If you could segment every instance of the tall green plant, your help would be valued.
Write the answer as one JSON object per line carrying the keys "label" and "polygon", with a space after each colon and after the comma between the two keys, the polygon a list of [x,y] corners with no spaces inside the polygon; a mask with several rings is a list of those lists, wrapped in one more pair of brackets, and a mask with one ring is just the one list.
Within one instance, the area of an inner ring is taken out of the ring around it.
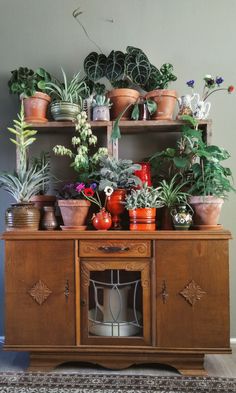
{"label": "tall green plant", "polygon": [[49,181],[49,176],[47,172],[47,164],[44,165],[39,171],[35,165],[29,165],[28,154],[28,147],[37,139],[34,137],[38,131],[29,129],[29,125],[24,121],[24,113],[23,106],[22,104],[20,114],[18,114],[18,120],[14,120],[14,128],[9,126],[8,131],[16,137],[14,138],[10,138],[11,142],[15,144],[18,151],[18,158],[15,172],[13,174],[5,172],[0,173],[0,186],[12,196],[18,202],[28,202],[32,196],[39,193],[43,184],[47,184]]}

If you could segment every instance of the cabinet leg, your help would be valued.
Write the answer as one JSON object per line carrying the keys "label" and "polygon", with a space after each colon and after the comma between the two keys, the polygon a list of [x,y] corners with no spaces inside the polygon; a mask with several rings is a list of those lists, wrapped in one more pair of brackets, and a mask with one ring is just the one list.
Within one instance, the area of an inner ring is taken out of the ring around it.
{"label": "cabinet leg", "polygon": [[33,371],[31,372],[41,371],[45,372],[47,371],[51,371],[61,364],[61,360],[56,359],[50,356],[49,358],[47,355],[39,353],[31,353],[30,356],[30,363],[28,368],[27,371]]}
{"label": "cabinet leg", "polygon": [[169,363],[169,364],[177,369],[182,375],[189,376],[207,376],[207,372],[204,367],[204,354],[194,355],[189,355],[185,354],[184,356],[179,356],[175,359]]}

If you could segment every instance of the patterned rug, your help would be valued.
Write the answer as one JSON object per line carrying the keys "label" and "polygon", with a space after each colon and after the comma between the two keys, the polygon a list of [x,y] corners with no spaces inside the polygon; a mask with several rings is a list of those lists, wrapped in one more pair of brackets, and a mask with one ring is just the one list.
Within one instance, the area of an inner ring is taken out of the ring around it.
{"label": "patterned rug", "polygon": [[17,373],[10,372],[6,373],[0,373],[0,392],[3,393],[98,393],[102,392],[107,393],[146,393],[150,392],[155,393],[219,393],[236,393],[236,379],[230,378],[194,377],[184,377],[180,376],[172,377],[150,376],[118,375],[111,374],[107,375],[101,374],[80,374],[70,373],[66,374],[58,373],[29,373],[19,372]]}

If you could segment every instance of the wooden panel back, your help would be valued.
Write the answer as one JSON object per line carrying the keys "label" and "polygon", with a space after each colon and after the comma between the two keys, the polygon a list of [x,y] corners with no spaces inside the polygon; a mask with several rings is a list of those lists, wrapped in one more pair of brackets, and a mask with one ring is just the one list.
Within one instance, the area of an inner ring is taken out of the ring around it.
{"label": "wooden panel back", "polygon": [[[69,240],[63,241],[55,240],[51,241],[43,240],[21,241],[6,241],[6,283],[5,290],[6,314],[5,318],[6,338],[6,344],[11,345],[74,345],[75,341],[74,282],[74,241]],[[70,291],[66,297],[66,291]]]}
{"label": "wooden panel back", "polygon": [[[157,335],[158,345],[162,347],[205,348],[229,348],[229,303],[228,260],[228,248],[227,241],[223,240],[198,240],[194,241],[190,240],[180,240],[178,241],[167,240],[156,242],[157,293]],[[185,289],[185,294],[196,301],[191,304],[181,293]],[[169,295],[162,297],[165,292]]]}

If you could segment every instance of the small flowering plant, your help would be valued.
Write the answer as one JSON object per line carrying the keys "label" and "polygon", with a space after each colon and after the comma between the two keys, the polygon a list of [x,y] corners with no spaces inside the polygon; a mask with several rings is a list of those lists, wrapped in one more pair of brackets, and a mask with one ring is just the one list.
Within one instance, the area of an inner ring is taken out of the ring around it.
{"label": "small flowering plant", "polygon": [[60,195],[61,197],[63,193],[63,198],[66,199],[86,199],[92,203],[93,203],[98,206],[100,210],[104,209],[106,205],[107,197],[111,195],[113,192],[113,188],[108,186],[104,189],[104,192],[106,196],[104,206],[102,204],[98,191],[98,187],[97,183],[86,184],[82,182],[75,182],[77,183],[72,183],[66,184],[63,188],[62,194]]}
{"label": "small flowering plant", "polygon": [[[203,79],[204,83],[202,96],[201,101],[206,101],[209,96],[217,91],[221,91],[224,90],[228,92],[228,93],[232,93],[235,89],[233,85],[231,85],[227,87],[222,87],[224,80],[221,76],[218,76],[214,77],[210,75],[206,75]],[[194,80],[190,80],[186,82],[187,86],[191,88],[192,89],[194,89],[195,85],[195,81]]]}

